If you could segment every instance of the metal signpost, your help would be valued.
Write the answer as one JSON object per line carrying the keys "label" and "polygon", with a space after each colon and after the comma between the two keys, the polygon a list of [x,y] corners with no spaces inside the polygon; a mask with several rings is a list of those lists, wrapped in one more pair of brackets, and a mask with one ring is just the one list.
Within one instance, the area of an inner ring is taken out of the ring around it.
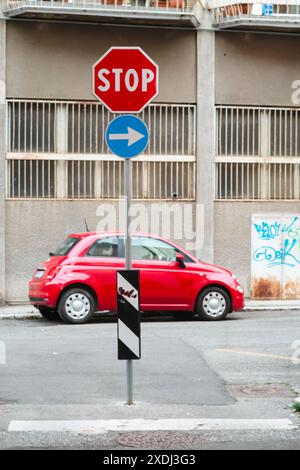
{"label": "metal signpost", "polygon": [[[139,289],[139,286],[134,285],[134,281],[130,282],[130,271],[132,267],[131,244],[130,215],[130,211],[132,191],[132,169],[131,158],[132,158],[142,153],[148,145],[149,135],[147,127],[143,121],[135,116],[131,115],[123,115],[114,119],[107,128],[105,137],[108,148],[115,154],[124,158],[124,183],[125,205],[125,266],[128,279],[125,289],[120,280],[125,278],[119,275],[123,272],[118,272],[117,286],[118,306],[118,358],[127,360],[127,405],[133,404],[133,359],[140,359],[140,347],[138,354],[132,345],[135,341],[134,335],[139,332],[138,338],[140,343]],[[139,300],[135,304],[135,312],[131,307],[133,303],[132,301],[136,296]],[[133,277],[137,271],[131,271]],[[126,329],[127,334],[120,334]],[[132,317],[130,322],[128,315]],[[123,344],[126,347],[125,352]]]}
{"label": "metal signpost", "polygon": [[[139,303],[140,299],[139,286],[139,272],[132,269],[130,215],[130,210],[132,194],[132,169],[131,158],[143,153],[148,144],[149,134],[146,124],[139,118],[131,114],[126,114],[118,117],[109,123],[105,135],[106,143],[111,152],[124,159],[125,230],[125,265],[126,271],[118,271],[117,276],[118,320],[118,358],[127,360],[127,404],[131,405],[133,401],[133,360],[141,358],[140,335],[140,322]],[[112,47],[93,65],[93,93],[109,110],[115,113],[138,113],[148,105],[158,94],[158,66],[140,47]]]}

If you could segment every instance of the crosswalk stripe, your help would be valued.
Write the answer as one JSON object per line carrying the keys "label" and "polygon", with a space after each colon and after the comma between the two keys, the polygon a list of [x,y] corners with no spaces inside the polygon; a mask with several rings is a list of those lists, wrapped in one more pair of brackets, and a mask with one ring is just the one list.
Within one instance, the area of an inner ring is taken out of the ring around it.
{"label": "crosswalk stripe", "polygon": [[193,431],[213,431],[236,430],[290,430],[298,428],[288,419],[198,419],[194,418],[192,419],[121,419],[99,420],[12,420],[8,427],[8,431],[13,432],[71,432],[85,434],[101,434],[110,431]]}

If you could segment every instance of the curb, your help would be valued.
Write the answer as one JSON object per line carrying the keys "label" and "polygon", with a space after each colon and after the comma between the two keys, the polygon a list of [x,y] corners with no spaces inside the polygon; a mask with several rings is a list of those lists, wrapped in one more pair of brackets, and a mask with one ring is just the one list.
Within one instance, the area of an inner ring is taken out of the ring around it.
{"label": "curb", "polygon": [[24,314],[20,313],[22,314],[1,314],[0,312],[0,320],[14,319],[18,320],[33,319],[41,319],[42,317],[39,313],[35,313],[31,312],[33,313]]}
{"label": "curb", "polygon": [[[36,310],[31,309],[26,312],[17,313],[18,308],[14,308],[15,311],[9,311],[10,309],[6,311],[5,307],[2,312],[0,311],[0,320],[6,320],[13,319],[17,320],[36,319],[41,319],[42,317],[40,313]],[[267,311],[271,312],[276,311],[300,311],[300,306],[271,306],[252,306],[246,307],[241,311],[237,313],[250,312],[260,312]]]}
{"label": "curb", "polygon": [[279,306],[281,305],[276,306],[272,305],[274,306],[246,306],[243,310],[244,312],[253,311],[300,311],[300,305],[298,306]]}

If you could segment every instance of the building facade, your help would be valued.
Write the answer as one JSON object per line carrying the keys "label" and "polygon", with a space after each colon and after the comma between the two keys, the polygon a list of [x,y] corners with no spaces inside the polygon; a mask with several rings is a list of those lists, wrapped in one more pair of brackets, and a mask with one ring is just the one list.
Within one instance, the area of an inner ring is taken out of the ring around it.
{"label": "building facade", "polygon": [[[0,298],[2,302],[21,302],[27,299],[27,283],[35,269],[66,234],[84,230],[85,219],[91,229],[95,230],[104,216],[112,229],[121,210],[119,202],[123,192],[123,162],[108,153],[104,140],[105,127],[113,116],[93,96],[91,78],[92,65],[110,46],[141,46],[160,67],[160,92],[154,102],[141,113],[150,130],[150,143],[145,155],[133,162],[133,199],[144,212],[140,227],[144,231],[148,219],[161,210],[161,223],[172,216],[182,225],[175,240],[193,250],[201,259],[228,267],[234,271],[244,286],[248,297],[264,299],[300,299],[300,59],[300,0],[238,3],[234,1],[218,0],[207,3],[196,0],[90,0],[1,0],[0,36],[0,221]],[[190,224],[198,241],[193,244],[188,229]],[[164,231],[160,224],[156,231]]]}

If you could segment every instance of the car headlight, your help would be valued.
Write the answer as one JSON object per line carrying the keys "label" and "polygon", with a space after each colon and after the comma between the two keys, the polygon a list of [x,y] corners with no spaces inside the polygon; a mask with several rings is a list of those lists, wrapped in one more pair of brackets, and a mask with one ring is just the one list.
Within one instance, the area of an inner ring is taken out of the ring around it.
{"label": "car headlight", "polygon": [[239,285],[238,287],[237,285],[237,289],[239,293],[243,294],[244,293],[244,289]]}
{"label": "car headlight", "polygon": [[232,274],[232,278],[235,280],[237,280],[237,276],[234,274]]}

